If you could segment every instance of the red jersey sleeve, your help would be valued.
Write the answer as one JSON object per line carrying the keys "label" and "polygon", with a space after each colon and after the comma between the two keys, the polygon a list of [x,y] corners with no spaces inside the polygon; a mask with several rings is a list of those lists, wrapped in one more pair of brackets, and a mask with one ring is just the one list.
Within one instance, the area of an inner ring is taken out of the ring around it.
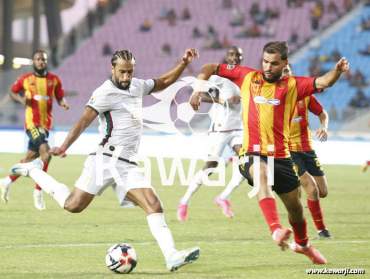
{"label": "red jersey sleeve", "polygon": [[12,92],[17,94],[23,91],[24,89],[23,85],[24,81],[24,80],[26,77],[26,75],[23,75],[21,76],[12,84],[11,89]]}
{"label": "red jersey sleeve", "polygon": [[299,77],[295,76],[297,90],[298,98],[299,100],[316,93],[323,91],[318,89],[315,87],[315,77]]}
{"label": "red jersey sleeve", "polygon": [[254,69],[238,65],[236,65],[220,64],[219,66],[216,74],[222,77],[228,78],[228,79],[232,81],[240,87],[241,87],[245,76],[250,72],[255,71]]}
{"label": "red jersey sleeve", "polygon": [[322,113],[323,109],[323,108],[319,101],[312,95],[310,98],[308,106],[309,111],[318,116],[319,115]]}
{"label": "red jersey sleeve", "polygon": [[61,81],[58,76],[55,76],[56,81],[55,92],[55,97],[57,100],[61,100],[64,96],[64,89],[63,89]]}

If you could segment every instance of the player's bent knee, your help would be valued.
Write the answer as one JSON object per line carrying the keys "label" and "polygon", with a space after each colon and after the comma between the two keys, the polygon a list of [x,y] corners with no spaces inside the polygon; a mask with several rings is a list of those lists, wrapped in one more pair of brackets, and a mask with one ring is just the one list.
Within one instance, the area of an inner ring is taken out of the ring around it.
{"label": "player's bent knee", "polygon": [[85,202],[81,199],[77,199],[72,197],[72,199],[67,199],[64,206],[64,209],[71,213],[78,213],[82,212],[87,206],[89,204]]}
{"label": "player's bent knee", "polygon": [[85,208],[86,207],[80,204],[68,204],[66,203],[64,207],[64,209],[71,213],[78,213],[82,212]]}
{"label": "player's bent knee", "polygon": [[160,199],[156,199],[147,202],[146,211],[148,214],[155,213],[162,213],[163,211],[163,209],[160,201],[158,200]]}
{"label": "player's bent knee", "polygon": [[319,194],[316,188],[312,187],[308,188],[307,188],[306,192],[309,199],[317,199],[319,196]]}
{"label": "player's bent knee", "polygon": [[327,189],[323,189],[319,191],[319,194],[320,198],[324,198],[328,196],[328,192]]}

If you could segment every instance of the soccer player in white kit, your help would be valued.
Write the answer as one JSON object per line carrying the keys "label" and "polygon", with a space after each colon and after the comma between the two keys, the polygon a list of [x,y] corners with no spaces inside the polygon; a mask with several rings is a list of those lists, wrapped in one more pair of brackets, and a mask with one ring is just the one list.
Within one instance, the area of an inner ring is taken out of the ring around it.
{"label": "soccer player in white kit", "polygon": [[[222,105],[227,101],[228,106],[216,106],[217,112],[217,116],[221,116],[219,120],[217,117],[210,130],[209,135],[210,149],[208,153],[208,158],[206,163],[202,170],[197,173],[190,183],[185,194],[181,199],[177,211],[177,217],[179,221],[186,221],[188,217],[188,205],[191,198],[203,183],[204,178],[211,174],[214,169],[218,166],[218,160],[220,160],[226,146],[231,147],[237,156],[242,144],[242,125],[241,116],[240,93],[239,87],[229,80],[213,74],[208,80],[211,84],[215,84],[215,92],[211,92]],[[233,175],[230,181],[221,194],[215,198],[214,202],[221,208],[224,215],[230,218],[235,216],[231,208],[231,204],[228,198],[232,191],[237,188],[244,179],[238,170],[233,172]],[[227,64],[231,67],[240,64],[243,58],[243,53],[241,48],[233,46],[228,49],[225,59]]]}
{"label": "soccer player in white kit", "polygon": [[143,172],[138,168],[134,158],[138,151],[142,130],[142,102],[143,96],[164,89],[176,81],[186,67],[198,54],[195,49],[187,49],[182,59],[173,69],[156,79],[141,80],[133,77],[135,59],[131,52],[127,50],[116,51],[111,58],[112,70],[112,76],[93,92],[80,119],[73,127],[60,147],[53,147],[50,151],[52,155],[64,157],[66,151],[95,118],[99,117],[99,129],[104,137],[96,151],[87,157],[82,174],[75,184],[75,187],[71,193],[67,186],[59,182],[42,170],[42,161],[38,160],[13,166],[12,173],[30,177],[39,184],[44,191],[52,196],[61,207],[70,212],[75,213],[83,211],[90,203],[96,195],[100,195],[108,186],[112,186],[115,191],[121,206],[138,205],[145,211],[150,230],[157,242],[164,256],[168,270],[173,271],[186,264],[193,262],[199,257],[200,249],[196,247],[179,251],[175,247],[171,232],[166,223],[161,202],[151,185],[145,178]]}

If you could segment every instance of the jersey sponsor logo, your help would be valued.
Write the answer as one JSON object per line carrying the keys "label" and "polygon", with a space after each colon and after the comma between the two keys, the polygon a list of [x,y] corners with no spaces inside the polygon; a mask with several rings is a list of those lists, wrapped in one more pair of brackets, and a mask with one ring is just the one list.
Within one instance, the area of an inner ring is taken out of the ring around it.
{"label": "jersey sponsor logo", "polygon": [[45,101],[49,100],[50,97],[49,96],[37,95],[39,94],[35,95],[34,94],[33,99],[37,101],[45,100]]}
{"label": "jersey sponsor logo", "polygon": [[253,99],[256,104],[267,104],[276,106],[280,105],[280,100],[278,99],[268,99],[263,96],[255,96]]}

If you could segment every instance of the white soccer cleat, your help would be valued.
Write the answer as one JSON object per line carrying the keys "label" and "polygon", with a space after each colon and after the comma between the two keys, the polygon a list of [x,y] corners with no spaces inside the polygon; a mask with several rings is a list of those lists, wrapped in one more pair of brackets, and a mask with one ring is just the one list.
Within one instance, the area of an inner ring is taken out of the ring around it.
{"label": "white soccer cleat", "polygon": [[195,261],[199,258],[200,252],[200,248],[198,247],[192,247],[194,248],[184,249],[186,250],[177,251],[168,259],[166,265],[168,270],[172,272],[187,264],[189,264]]}
{"label": "white soccer cleat", "polygon": [[19,163],[14,165],[11,169],[11,173],[15,175],[27,176],[29,175],[29,171],[35,168],[41,169],[43,168],[43,164],[42,160],[39,158],[27,163]]}
{"label": "white soccer cleat", "polygon": [[8,178],[3,178],[1,179],[0,180],[0,186],[1,194],[1,198],[6,204],[9,200],[10,188],[10,184],[8,183],[7,185],[6,180]]}
{"label": "white soccer cleat", "polygon": [[34,189],[33,195],[34,203],[35,208],[39,210],[45,210],[46,208],[45,202],[43,197],[43,193],[42,190]]}

